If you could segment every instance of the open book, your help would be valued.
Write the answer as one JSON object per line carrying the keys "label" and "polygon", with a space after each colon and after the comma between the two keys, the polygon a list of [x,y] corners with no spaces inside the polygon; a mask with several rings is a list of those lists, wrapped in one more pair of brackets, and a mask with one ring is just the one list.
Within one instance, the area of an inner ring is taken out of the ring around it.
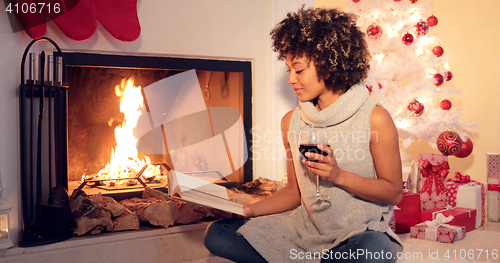
{"label": "open book", "polygon": [[178,172],[173,170],[172,170],[168,172],[168,193],[172,198],[176,198],[185,201],[195,203],[200,205],[217,209],[236,214],[243,215],[243,205],[230,200],[228,194],[228,189],[222,186]]}

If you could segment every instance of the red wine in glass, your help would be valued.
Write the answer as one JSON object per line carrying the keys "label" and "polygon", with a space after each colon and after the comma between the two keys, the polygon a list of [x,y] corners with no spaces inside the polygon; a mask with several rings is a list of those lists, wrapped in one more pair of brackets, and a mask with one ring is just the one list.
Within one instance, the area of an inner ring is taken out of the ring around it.
{"label": "red wine in glass", "polygon": [[[316,159],[307,157],[305,155],[306,152],[311,152],[327,156],[327,153],[319,149],[317,145],[328,145],[328,139],[326,126],[322,125],[310,125],[303,123],[299,130],[298,142],[300,154],[309,161],[318,162]],[[320,178],[318,174],[316,174],[316,198],[318,202],[322,201],[326,201],[328,203],[329,196],[320,194]],[[309,174],[309,170],[307,168],[306,172]]]}
{"label": "red wine in glass", "polygon": [[[317,144],[300,144],[299,149],[300,152],[302,156],[308,160],[308,161],[317,162],[318,160],[304,156],[306,152],[310,152],[320,154],[326,156],[327,156],[327,153],[321,150],[317,147]],[[325,145],[329,147],[331,146],[327,145]]]}

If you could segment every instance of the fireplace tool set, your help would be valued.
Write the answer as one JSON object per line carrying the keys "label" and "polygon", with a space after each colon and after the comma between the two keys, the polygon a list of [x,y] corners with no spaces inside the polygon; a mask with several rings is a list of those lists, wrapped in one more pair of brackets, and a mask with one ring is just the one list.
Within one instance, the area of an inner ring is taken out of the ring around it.
{"label": "fireplace tool set", "polygon": [[[21,66],[21,84],[19,88],[20,108],[20,137],[22,209],[22,226],[19,245],[26,247],[58,242],[71,237],[72,222],[67,191],[67,182],[60,179],[66,177],[57,175],[67,173],[67,93],[68,85],[66,81],[65,64],[61,50],[53,40],[44,37],[33,41],[27,46],[23,55]],[[43,41],[49,41],[59,52],[46,56],[44,50],[38,55],[28,52],[34,44]],[[25,76],[25,67],[28,58],[28,77]]]}

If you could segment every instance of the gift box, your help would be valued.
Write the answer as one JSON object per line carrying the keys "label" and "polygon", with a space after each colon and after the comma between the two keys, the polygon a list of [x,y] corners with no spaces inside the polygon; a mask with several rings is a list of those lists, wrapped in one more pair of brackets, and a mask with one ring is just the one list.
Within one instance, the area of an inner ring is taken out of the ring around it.
{"label": "gift box", "polygon": [[466,234],[465,227],[463,226],[455,226],[447,224],[446,223],[452,220],[453,216],[444,217],[443,214],[438,214],[438,218],[431,221],[427,221],[416,225],[410,228],[410,238],[422,239],[447,243],[453,243],[464,238]]}
{"label": "gift box", "polygon": [[500,154],[496,153],[487,153],[487,184],[488,195],[488,219],[491,221],[500,221]]}
{"label": "gift box", "polygon": [[417,185],[418,183],[418,178],[417,165],[413,160],[409,166],[403,166],[402,169],[403,180],[404,188],[407,192],[412,193],[418,193],[418,189]]}
{"label": "gift box", "polygon": [[395,232],[396,230],[395,218],[395,214],[393,212],[393,215],[392,215],[390,220],[388,224],[392,231]]}
{"label": "gift box", "polygon": [[420,194],[404,194],[401,202],[396,206],[394,210],[395,224],[395,233],[405,233],[410,232],[410,227],[414,226],[420,222],[421,209],[420,208]]}
{"label": "gift box", "polygon": [[446,193],[446,206],[453,207],[461,207],[465,208],[476,209],[476,228],[480,227],[485,221],[486,216],[485,197],[485,185],[475,180],[471,180],[469,175],[463,175],[458,171],[453,179],[448,179]]}
{"label": "gift box", "polygon": [[419,159],[419,174],[418,172],[419,179],[417,187],[420,194],[421,204],[421,208],[423,211],[439,207],[445,207],[446,195],[446,186],[445,179],[449,172],[449,165],[446,156],[438,154],[420,154]]}
{"label": "gift box", "polygon": [[447,217],[449,216],[453,216],[452,220],[446,223],[456,226],[465,226],[466,232],[472,231],[477,227],[475,222],[476,218],[476,210],[468,208],[456,207],[451,208],[447,207],[445,208],[437,208],[421,212],[421,222],[430,221],[436,219],[439,214],[441,214]]}

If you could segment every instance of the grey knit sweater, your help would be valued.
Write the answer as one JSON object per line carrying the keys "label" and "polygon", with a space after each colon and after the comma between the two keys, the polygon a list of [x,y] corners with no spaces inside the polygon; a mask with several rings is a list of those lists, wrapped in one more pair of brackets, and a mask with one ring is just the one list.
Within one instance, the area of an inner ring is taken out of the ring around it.
{"label": "grey knit sweater", "polygon": [[[330,138],[330,145],[333,150],[340,168],[363,177],[373,178],[377,177],[370,149],[370,115],[376,103],[369,100],[369,95],[365,86],[361,83],[353,86],[331,105],[321,111],[316,110],[312,102],[301,102],[293,114],[290,125],[288,137],[292,153],[296,176],[301,194],[301,205],[291,212],[254,218],[241,227],[238,231],[268,262],[298,262],[293,258],[301,252],[314,256],[313,252],[321,253],[336,246],[350,236],[368,229],[388,233],[394,240],[396,252],[403,251],[398,238],[387,225],[393,212],[392,206],[366,201],[329,182],[321,181],[320,186],[321,193],[330,196],[330,204],[316,202],[316,177],[307,173],[307,169],[302,165],[297,143],[299,129],[302,123],[326,125]],[[314,258],[312,262],[319,262],[322,258]]]}

